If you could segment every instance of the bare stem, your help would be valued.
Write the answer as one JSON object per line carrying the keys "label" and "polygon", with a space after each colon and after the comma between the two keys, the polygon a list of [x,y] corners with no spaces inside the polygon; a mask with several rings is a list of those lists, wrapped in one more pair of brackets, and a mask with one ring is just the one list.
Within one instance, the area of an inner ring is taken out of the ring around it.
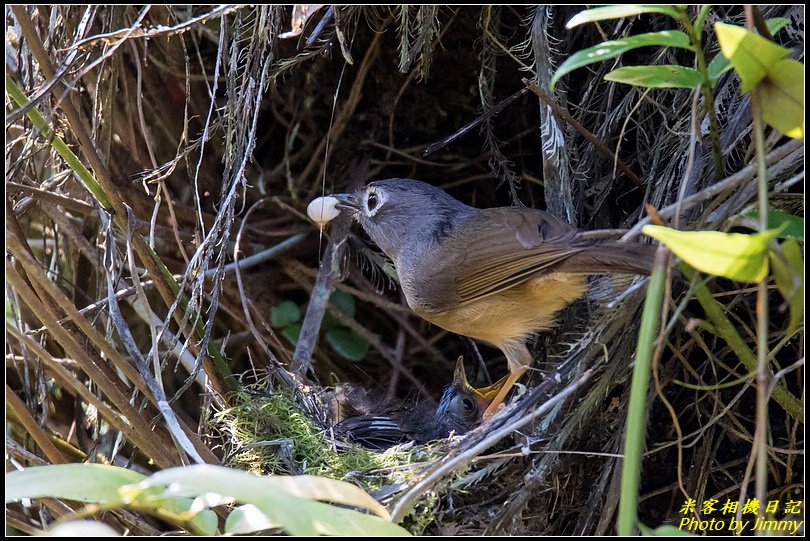
{"label": "bare stem", "polygon": [[[768,421],[768,390],[769,384],[768,361],[768,276],[759,282],[756,308],[757,318],[757,371],[756,380],[757,386],[756,429],[754,439],[754,452],[756,456],[755,477],[755,492],[757,500],[764,503],[767,495],[767,443]],[[759,91],[755,87],[751,92],[754,141],[758,172],[759,230],[764,232],[768,227],[768,185],[765,159],[764,138],[760,97]],[[760,506],[757,516],[764,517],[764,509]]]}

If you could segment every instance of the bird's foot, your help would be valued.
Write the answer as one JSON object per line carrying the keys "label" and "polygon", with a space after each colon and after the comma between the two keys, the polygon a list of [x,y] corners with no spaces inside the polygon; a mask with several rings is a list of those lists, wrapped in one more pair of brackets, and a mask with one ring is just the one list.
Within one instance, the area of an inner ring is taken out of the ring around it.
{"label": "bird's foot", "polygon": [[494,416],[505,408],[505,404],[500,402],[495,408],[489,407],[485,410],[482,416],[482,422],[485,423],[489,421]]}

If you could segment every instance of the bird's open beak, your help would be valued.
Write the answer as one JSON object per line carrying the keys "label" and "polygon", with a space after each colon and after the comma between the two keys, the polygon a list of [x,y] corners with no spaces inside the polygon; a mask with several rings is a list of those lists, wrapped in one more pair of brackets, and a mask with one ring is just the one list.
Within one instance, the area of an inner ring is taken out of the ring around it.
{"label": "bird's open beak", "polygon": [[363,208],[356,201],[354,196],[351,194],[334,194],[331,196],[338,200],[338,205],[337,203],[336,208],[343,210],[359,211]]}
{"label": "bird's open beak", "polygon": [[466,373],[464,368],[463,357],[459,356],[454,373],[454,383],[472,392],[475,398],[479,412],[484,412],[496,396],[503,386],[507,379],[508,375],[504,377],[500,380],[489,386],[476,389],[470,385],[466,377]]}

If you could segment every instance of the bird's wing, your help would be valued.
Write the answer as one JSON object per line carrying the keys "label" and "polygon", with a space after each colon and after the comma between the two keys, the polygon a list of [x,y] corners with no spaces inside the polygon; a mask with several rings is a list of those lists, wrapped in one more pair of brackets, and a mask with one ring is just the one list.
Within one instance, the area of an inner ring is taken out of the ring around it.
{"label": "bird's wing", "polygon": [[345,436],[352,441],[373,449],[386,449],[404,442],[410,439],[403,429],[399,421],[388,415],[361,415],[343,420],[334,427],[336,433]]}
{"label": "bird's wing", "polygon": [[454,270],[458,304],[467,303],[502,291],[515,286],[544,271],[551,272],[562,262],[582,251],[584,247],[572,246],[572,242],[578,231],[573,227],[545,212],[535,209],[498,208],[482,210],[475,218],[459,228],[459,233],[451,240],[465,256]]}

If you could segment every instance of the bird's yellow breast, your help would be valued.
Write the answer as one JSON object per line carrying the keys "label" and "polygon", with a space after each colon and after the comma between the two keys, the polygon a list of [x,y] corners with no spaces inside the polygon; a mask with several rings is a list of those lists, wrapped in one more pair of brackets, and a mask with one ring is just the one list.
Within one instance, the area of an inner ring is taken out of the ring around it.
{"label": "bird's yellow breast", "polygon": [[539,277],[496,294],[469,302],[455,308],[437,313],[426,313],[416,310],[418,315],[442,328],[455,333],[486,341],[500,348],[505,342],[526,336],[533,332],[548,328],[553,324],[554,316],[571,302],[584,294],[587,286],[584,275],[566,274],[552,274]]}

